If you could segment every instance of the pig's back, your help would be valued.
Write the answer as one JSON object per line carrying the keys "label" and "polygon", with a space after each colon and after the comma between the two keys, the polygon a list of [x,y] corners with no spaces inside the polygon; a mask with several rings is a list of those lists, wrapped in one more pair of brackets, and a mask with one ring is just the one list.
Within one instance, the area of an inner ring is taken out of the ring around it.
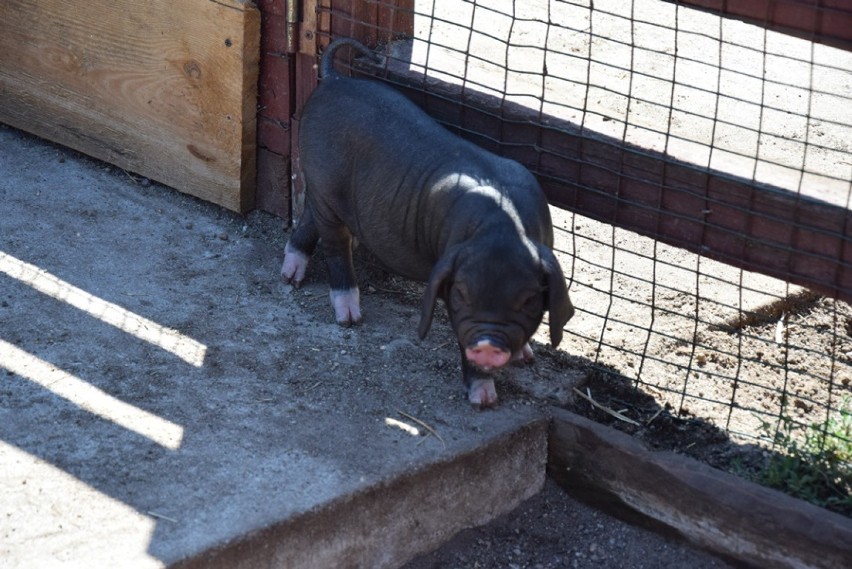
{"label": "pig's back", "polygon": [[433,139],[446,137],[449,133],[404,96],[390,87],[377,81],[348,78],[332,75],[321,83],[304,108],[300,128],[300,144],[309,154],[309,159],[338,160],[375,154],[395,157],[397,162],[422,155],[424,151],[434,150]]}
{"label": "pig's back", "polygon": [[[461,239],[466,230],[458,217],[481,213],[461,211],[456,206],[458,195],[436,195],[436,184],[443,179],[460,174],[512,182],[503,191],[518,192],[511,197],[518,202],[523,217],[537,217],[546,203],[533,177],[516,162],[500,158],[449,132],[393,88],[375,81],[352,79],[333,75],[323,81],[305,107],[300,124],[301,163],[307,182],[308,197],[319,211],[328,208],[343,221],[365,246],[391,270],[413,279],[425,280],[449,241]],[[549,235],[529,236],[549,241]],[[460,187],[451,190],[449,194],[466,191]]]}

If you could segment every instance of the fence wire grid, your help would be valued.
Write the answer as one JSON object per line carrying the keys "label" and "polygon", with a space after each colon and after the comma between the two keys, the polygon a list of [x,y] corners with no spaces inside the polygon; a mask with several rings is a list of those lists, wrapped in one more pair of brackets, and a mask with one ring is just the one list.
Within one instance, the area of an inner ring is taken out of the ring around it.
{"label": "fence wire grid", "polygon": [[[413,11],[413,35],[366,22],[374,38],[390,38],[382,47],[390,60],[423,77],[416,88],[441,94],[454,85],[464,111],[476,109],[476,97],[487,96],[531,110],[523,125],[506,119],[495,132],[472,131],[457,123],[449,128],[513,151],[523,145],[531,171],[554,179],[554,170],[540,171],[549,150],[523,137],[513,139],[513,130],[533,126],[582,138],[612,140],[636,153],[653,152],[699,169],[709,169],[763,187],[848,210],[852,196],[852,52],[673,2],[655,0],[521,1],[416,0],[407,10]],[[688,250],[606,223],[608,214],[586,216],[553,207],[557,249],[577,311],[560,349],[588,359],[593,368],[627,377],[674,413],[702,417],[739,439],[767,442],[788,419],[803,426],[824,425],[852,409],[852,310],[848,304],[778,278],[744,270]],[[848,243],[847,232],[825,228],[824,237]],[[555,181],[568,186],[578,182],[567,172]],[[334,19],[347,19],[332,7],[322,8]]]}

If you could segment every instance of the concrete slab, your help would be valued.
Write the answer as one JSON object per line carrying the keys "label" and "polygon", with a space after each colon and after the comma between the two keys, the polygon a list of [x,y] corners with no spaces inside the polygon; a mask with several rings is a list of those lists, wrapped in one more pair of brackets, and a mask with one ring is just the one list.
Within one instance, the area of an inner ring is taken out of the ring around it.
{"label": "concrete slab", "polygon": [[[489,520],[536,492],[544,481],[545,429],[540,412],[521,394],[509,392],[498,411],[471,411],[460,385],[456,350],[448,327],[437,322],[426,341],[416,339],[417,299],[365,288],[366,324],[345,330],[334,324],[321,274],[296,293],[277,283],[284,238],[277,219],[258,213],[241,217],[0,125],[0,399],[0,554],[4,567],[88,566],[155,567],[218,561],[234,567],[239,559],[272,560],[279,566],[392,566],[439,543],[456,529]],[[386,421],[388,417],[428,431],[401,411],[426,423],[441,436],[414,436]]]}

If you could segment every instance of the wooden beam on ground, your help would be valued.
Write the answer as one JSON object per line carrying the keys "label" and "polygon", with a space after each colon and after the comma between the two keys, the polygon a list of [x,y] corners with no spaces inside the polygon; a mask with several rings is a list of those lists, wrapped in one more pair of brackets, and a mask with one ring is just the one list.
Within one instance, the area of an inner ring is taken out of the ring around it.
{"label": "wooden beam on ground", "polygon": [[852,520],[771,489],[763,487],[705,465],[693,459],[672,452],[652,451],[630,436],[561,409],[554,409],[549,442],[548,474],[573,495],[587,501],[633,511],[675,530],[698,545],[757,567],[799,568],[806,567],[839,569],[848,567],[852,554]]}
{"label": "wooden beam on ground", "polygon": [[72,2],[60,0],[3,0],[0,11],[0,121],[24,130],[241,213],[253,207],[256,157],[256,112],[260,18],[253,3],[237,0],[195,0],[190,2],[111,0]]}

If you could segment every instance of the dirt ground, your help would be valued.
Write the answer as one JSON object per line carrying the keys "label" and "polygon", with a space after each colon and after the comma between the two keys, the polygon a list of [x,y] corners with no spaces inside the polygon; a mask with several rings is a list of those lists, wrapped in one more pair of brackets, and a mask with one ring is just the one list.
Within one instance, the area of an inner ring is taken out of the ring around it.
{"label": "dirt ground", "polygon": [[[201,467],[217,472],[235,462],[248,461],[262,485],[279,485],[256,474],[266,468],[261,460],[280,461],[280,456],[269,456],[270,433],[260,429],[253,416],[272,410],[286,433],[288,420],[323,426],[287,435],[288,443],[318,456],[328,441],[329,407],[354,431],[335,435],[334,440],[356,437],[359,443],[338,450],[345,455],[371,453],[391,436],[399,447],[389,462],[411,461],[434,452],[437,440],[411,441],[408,435],[376,427],[390,410],[401,409],[428,421],[452,448],[460,433],[488,429],[502,416],[530,406],[546,409],[548,404],[571,401],[572,388],[586,380],[588,363],[576,341],[566,341],[558,351],[536,341],[537,363],[506,371],[497,381],[502,403],[496,411],[477,412],[469,407],[461,384],[459,355],[443,310],[438,310],[428,338],[421,342],[415,337],[422,286],[384,273],[361,248],[355,260],[363,295],[365,323],[349,330],[336,326],[329,304],[324,264],[317,257],[301,290],[279,284],[278,273],[287,235],[279,219],[260,212],[239,216],[123,171],[2,126],[0,135],[14,142],[16,183],[2,188],[9,207],[27,206],[4,230],[4,253],[36,263],[50,273],[30,275],[47,280],[54,272],[86,293],[62,293],[85,309],[102,296],[131,312],[155,317],[175,331],[204,339],[210,346],[203,369],[186,364],[187,372],[176,373],[173,354],[135,341],[113,326],[92,324],[87,313],[59,303],[13,281],[0,302],[4,339],[103,389],[120,390],[121,397],[132,404],[154,408],[174,423],[212,431],[220,448],[231,449],[212,464],[198,465],[190,440],[184,443],[189,478]],[[717,566],[711,556],[637,529],[577,504],[549,483],[544,493],[525,504],[519,512],[482,529],[472,530],[435,554],[451,556],[447,566],[475,567],[477,560],[492,560],[486,566],[580,566],[681,566]],[[97,416],[67,404],[55,420],[75,425],[74,431],[57,430],[47,440],[29,441],[26,425],[5,426],[4,439],[32,452],[86,483],[93,494],[104,493],[141,510],[169,513],[170,493],[137,495],[135,481],[149,479],[172,461],[168,450],[134,446],[134,433],[109,426],[104,441]],[[0,393],[9,412],[45,406],[52,398],[9,373]],[[222,278],[221,267],[236,258],[253,260],[240,278]],[[172,394],[194,387],[209,392],[197,405],[188,406]],[[227,531],[235,520],[211,514],[209,531]],[[19,224],[34,224],[34,230],[55,236],[48,240],[28,239]],[[167,557],[156,531],[149,547],[155,556]],[[150,277],[163,271],[156,263],[168,263],[167,283]],[[257,308],[251,321],[242,315],[246,304]],[[120,238],[101,229],[119,224]],[[121,255],[121,270],[115,272],[113,254]],[[372,475],[369,464],[354,477]],[[161,528],[172,533],[184,530],[182,525]],[[636,565],[621,563],[628,556]],[[230,405],[236,399],[249,405]]]}
{"label": "dirt ground", "polygon": [[[679,451],[718,468],[744,475],[758,471],[772,454],[771,440],[780,413],[804,424],[824,421],[828,411],[852,392],[850,364],[852,307],[760,275],[747,273],[554,208],[558,254],[572,282],[571,295],[578,310],[559,349],[549,347],[546,326],[541,327],[533,344],[538,360],[531,366],[501,372],[497,385],[503,404],[558,405],[635,435],[653,448]],[[549,482],[544,491],[514,512],[484,527],[467,531],[437,551],[409,563],[408,569],[463,567],[725,567],[725,562],[643,528],[633,527],[578,502]],[[356,264],[364,297],[376,301],[378,309],[409,317],[390,319],[372,312],[362,326],[373,326],[376,316],[398,339],[410,334],[423,286],[384,272],[363,248],[356,250]],[[420,353],[403,349],[392,359],[391,372],[401,377],[416,376],[423,364],[455,382],[461,370],[444,311],[437,311],[434,332],[444,336],[425,363]],[[307,293],[322,317],[331,318],[325,294]],[[307,283],[325,283],[322,263],[315,259]],[[403,340],[380,347],[384,352],[408,343]],[[619,412],[619,419],[600,407]],[[461,390],[451,397],[465,398]],[[595,406],[575,390],[594,400]]]}
{"label": "dirt ground", "polygon": [[[435,552],[421,556],[405,565],[405,569],[500,567],[515,568],[608,567],[629,569],[675,567],[718,568],[731,567],[725,560],[694,548],[678,537],[628,523],[585,504],[570,496],[549,479],[543,491],[512,512],[483,527],[464,531]],[[504,370],[498,377],[498,390],[504,406],[525,405],[544,406],[554,403],[599,419],[599,412],[574,395],[573,388],[592,388],[607,402],[612,399],[642,401],[646,408],[659,406],[627,383],[589,369],[590,361],[546,344],[546,326],[541,326],[541,339],[534,344],[538,360],[532,365]],[[362,327],[382,326],[390,337],[405,338],[414,329],[423,286],[385,272],[362,247],[356,250],[355,261],[363,297],[377,301],[376,308],[387,312],[383,315],[367,313]],[[455,345],[444,310],[438,309],[431,334],[441,334],[442,340],[426,357],[403,339],[379,347],[380,354],[395,353],[384,365],[389,375],[403,378],[420,376],[424,366],[441,374],[451,386],[460,380],[461,371]],[[739,454],[722,432],[703,423],[701,428],[685,428],[689,423],[665,413],[655,437],[644,437],[653,445],[668,448],[682,448],[708,432],[707,456]],[[324,290],[325,268],[318,255],[313,261],[304,290],[291,290],[288,294],[315,311],[317,319],[332,321],[332,314]],[[464,405],[465,395],[459,384],[450,397]],[[299,342],[296,333],[291,341]],[[719,444],[727,450],[718,451]]]}
{"label": "dirt ground", "polygon": [[465,568],[550,569],[569,568],[656,569],[683,567],[702,569],[720,569],[732,566],[723,560],[685,545],[680,541],[621,521],[571,498],[549,479],[543,491],[512,512],[483,527],[464,531],[439,550],[409,562],[403,569],[446,569]]}
{"label": "dirt ground", "polygon": [[[849,393],[852,312],[847,305],[810,295],[763,277],[747,274],[559,210],[553,210],[558,252],[578,313],[566,328],[566,338],[557,350],[548,346],[546,322],[532,342],[538,359],[533,365],[507,370],[497,378],[502,407],[559,405],[630,432],[654,446],[688,453],[721,468],[764,461],[767,454],[755,438],[729,437],[723,428],[746,433],[750,427],[724,401],[731,396],[740,408],[766,409],[773,414],[785,392],[790,412],[805,422],[825,416],[820,404]],[[163,216],[181,218],[188,209],[203,212],[204,226],[184,224],[182,231],[199,235],[210,248],[210,263],[243,248],[258,255],[258,267],[242,284],[209,278],[204,296],[184,305],[192,313],[223,302],[239,303],[243,296],[276,296],[283,312],[266,316],[253,327],[234,329],[234,341],[253,349],[234,364],[254,369],[257,376],[292,375],[291,385],[322,400],[340,401],[341,412],[369,414],[404,400],[409,410],[426,417],[437,398],[451,401],[474,430],[481,413],[468,409],[461,384],[459,355],[443,310],[438,310],[428,340],[418,343],[415,332],[423,286],[385,273],[361,247],[356,251],[356,267],[362,290],[365,322],[351,330],[336,327],[328,301],[325,268],[318,255],[301,290],[279,284],[277,272],[288,233],[278,218],[259,212],[238,216],[98,162],[32,139],[27,150],[52,168],[69,168],[110,188],[110,178],[135,180],[125,199],[150,204]],[[620,567],[725,566],[718,560],[679,543],[626,524],[578,503],[549,482],[544,491],[513,513],[483,528],[469,530],[435,553],[412,564],[411,568],[498,566],[537,567]],[[118,215],[93,207],[81,209],[70,229],[72,239],[82,239],[101,215]],[[191,290],[200,274],[175,257],[174,290]],[[234,387],[260,403],[276,398],[271,385]],[[458,427],[459,417],[437,416],[434,426],[445,434]],[[636,425],[614,418],[575,393],[575,388],[601,405],[640,424]],[[286,307],[298,305],[304,320],[290,323]],[[189,316],[186,324],[196,332],[210,319]],[[148,296],[137,296],[143,309]],[[724,374],[734,375],[736,382],[724,380]],[[60,340],[47,338],[48,347]]]}
{"label": "dirt ground", "polygon": [[[533,366],[508,370],[498,378],[498,392],[505,407],[559,405],[629,432],[653,446],[686,453],[720,468],[751,472],[766,462],[780,417],[789,417],[804,425],[825,422],[852,394],[852,310],[848,304],[826,299],[768,277],[742,271],[567,212],[553,209],[557,250],[577,312],[559,349],[550,348],[544,325],[532,343],[538,359]],[[297,304],[309,320],[292,323],[286,315],[266,315],[254,326],[234,329],[234,342],[267,352],[256,354],[242,348],[243,359],[233,364],[252,369],[261,377],[270,371],[303,375],[290,384],[325,401],[346,400],[348,408],[376,414],[403,398],[418,413],[440,398],[464,406],[458,352],[443,312],[439,310],[427,342],[418,342],[415,335],[422,286],[386,274],[360,249],[356,258],[366,322],[357,330],[337,329],[329,306],[324,265],[315,258],[304,287],[296,292],[277,282],[277,259],[269,251],[283,251],[287,235],[279,220],[258,212],[242,217],[223,212],[131,175],[139,192],[132,200],[160,200],[164,211],[179,218],[181,208],[201,208],[210,221],[203,227],[184,226],[180,231],[193,239],[204,238],[210,265],[243,248],[258,258],[258,268],[243,283],[223,282],[186,307],[185,326],[194,331],[222,298],[239,304],[241,295],[276,296],[283,306]],[[515,515],[458,539],[425,566],[474,566],[481,559],[520,566],[679,566],[684,549],[665,541],[649,549],[655,537],[609,521],[601,514],[586,512],[550,486]],[[182,268],[177,256],[174,288],[190,290],[201,269]],[[110,212],[86,206],[78,211],[82,234]],[[125,180],[129,174],[84,158],[87,168]],[[443,429],[466,428],[457,417],[443,417]],[[601,121],[614,125],[617,108],[601,110]],[[273,400],[274,389],[249,394],[263,402]],[[144,310],[146,298],[134,296],[123,300]],[[598,517],[604,528],[584,524],[587,517]],[[62,168],[64,150],[55,150],[53,159]],[[600,408],[620,413],[620,419]]]}
{"label": "dirt ground", "polygon": [[[577,356],[592,371],[581,389],[586,399],[576,395],[564,404],[570,409],[639,436],[655,447],[684,452],[720,468],[754,470],[765,460],[783,416],[804,427],[834,418],[852,396],[852,338],[850,334],[852,311],[848,303],[832,300],[772,278],[738,269],[561,211],[554,211],[562,260],[573,280],[571,293],[579,313],[566,329],[574,335],[553,355],[569,366]],[[623,415],[619,419],[595,407],[588,399]]]}
{"label": "dirt ground", "polygon": [[[545,325],[534,337],[535,366],[512,369],[499,375],[498,393],[511,399],[558,405],[633,434],[655,448],[684,452],[713,466],[742,473],[757,471],[767,460],[781,416],[807,427],[837,416],[837,411],[852,395],[852,307],[771,278],[737,269],[555,208],[552,212],[557,230],[556,252],[571,283],[570,293],[578,313],[566,327],[566,338],[556,350],[549,346]],[[362,291],[416,309],[423,286],[382,272],[365,250],[357,251]],[[452,375],[459,372],[453,349],[436,366]],[[323,279],[321,263],[314,262],[312,279]],[[438,310],[439,331],[449,332],[443,312]],[[619,419],[600,408],[621,412]],[[452,346],[451,335],[442,346]]]}
{"label": "dirt ground", "polygon": [[[536,364],[503,372],[496,385],[504,407],[560,405],[632,433],[654,447],[681,451],[721,468],[757,469],[769,456],[771,438],[782,415],[807,425],[826,421],[852,393],[852,307],[772,279],[736,269],[570,213],[553,210],[558,252],[577,311],[558,350],[547,346],[546,324],[535,337]],[[287,235],[279,220],[258,211],[241,218],[98,162],[82,158],[83,167],[105,177],[133,178],[137,191],[126,199],[161,203],[166,216],[180,217],[181,208],[202,208],[209,223],[180,230],[206,245],[211,266],[239,250],[258,256],[258,270],[239,283],[224,281],[186,304],[185,326],[194,331],[224,300],[237,304],[244,295],[277,296],[282,305],[299,304],[309,321],[293,322],[276,315],[260,315],[258,321],[234,330],[234,343],[241,343],[241,361],[221,363],[256,369],[259,378],[276,367],[302,376],[290,384],[323,400],[347,400],[342,412],[376,414],[403,398],[419,413],[439,397],[465,406],[458,352],[443,312],[439,309],[427,342],[415,341],[422,286],[384,273],[362,249],[356,257],[366,321],[356,330],[336,329],[328,302],[324,264],[316,257],[303,287],[296,291],[280,284],[269,250],[283,251]],[[544,491],[510,514],[485,527],[466,531],[438,551],[408,564],[409,569],[440,567],[726,567],[724,562],[677,542],[626,524],[577,502],[549,482]],[[824,175],[843,177],[848,163],[846,124],[837,124],[836,160]],[[69,227],[69,238],[90,238],[85,227],[96,226],[98,216],[115,215],[92,206],[76,211],[79,230]],[[796,165],[803,163],[806,144],[786,153],[782,141],[796,137],[786,132],[786,137],[761,137],[760,148],[774,147]],[[237,393],[263,404],[282,396],[262,384],[235,387]],[[619,114],[604,101],[596,120],[626,137]],[[190,290],[199,273],[183,269],[177,257],[174,288]],[[477,428],[473,409],[470,427],[453,417],[438,418],[437,429]],[[726,149],[723,141],[683,135],[686,140]],[[53,166],[64,167],[66,150],[51,149]],[[620,75],[598,80],[601,90],[626,79]],[[145,297],[129,296],[120,300],[144,310]],[[835,113],[846,107],[830,101],[850,96],[844,91],[825,104]],[[144,389],[169,391],[168,378]],[[635,140],[654,148],[641,132],[628,131]],[[63,338],[51,336],[37,340],[49,348]],[[682,105],[701,107],[694,93]],[[683,129],[694,130],[695,117],[690,115]],[[744,139],[720,130],[714,136]],[[209,408],[212,420],[225,410]],[[619,70],[614,59],[604,71]],[[830,184],[831,202],[839,185]],[[745,171],[763,171],[748,163]]]}
{"label": "dirt ground", "polygon": [[[476,4],[462,0],[431,0],[418,8],[410,54],[412,68],[442,81],[502,97],[600,133],[722,171],[837,204],[847,204],[850,188],[849,135],[852,131],[848,109],[850,53],[688,7],[644,0],[627,3],[542,2]],[[852,395],[851,306],[765,276],[740,270],[568,212],[553,210],[558,250],[578,311],[558,352],[548,350],[546,336],[538,335],[539,372],[512,380],[526,393],[608,421],[662,448],[680,449],[726,469],[733,460],[747,469],[758,467],[784,419],[804,427],[834,419]],[[589,367],[609,373],[582,387],[587,397],[613,410],[625,410],[626,421],[615,419],[573,393]],[[764,106],[744,105],[742,101],[763,101]],[[559,380],[549,378],[543,368],[554,371]],[[830,78],[813,84],[815,76]]]}
{"label": "dirt ground", "polygon": [[[759,275],[747,273],[554,209],[563,266],[573,280],[571,293],[579,314],[567,325],[567,338],[557,350],[547,345],[546,328],[540,329],[534,347],[538,358],[534,366],[503,372],[497,388],[506,403],[555,404],[637,436],[653,448],[679,451],[716,467],[746,476],[761,470],[773,452],[771,442],[780,414],[806,425],[823,421],[850,393],[852,342],[848,332],[852,314],[850,306]],[[544,491],[514,512],[484,527],[467,531],[436,552],[409,563],[408,569],[463,567],[725,567],[727,563],[648,530],[628,525],[578,502],[549,482]],[[421,286],[381,272],[363,250],[357,257],[365,289],[389,302],[417,307]],[[452,377],[458,374],[458,364],[451,349],[435,365]],[[420,364],[402,359],[399,374],[414,373],[405,366]]]}
{"label": "dirt ground", "polygon": [[[554,210],[554,218],[563,226],[557,246],[563,254],[563,266],[573,279],[572,296],[579,313],[567,326],[568,338],[558,350],[549,347],[544,325],[535,338],[536,364],[526,368],[515,368],[501,374],[497,388],[505,404],[558,405],[635,435],[653,448],[675,450],[722,469],[749,476],[764,466],[772,451],[773,420],[780,412],[804,424],[824,421],[827,404],[835,405],[850,392],[852,341],[848,333],[852,310],[847,303],[833,301],[761,276],[735,270],[572,215]],[[439,550],[410,562],[405,569],[480,567],[554,568],[561,567],[728,567],[725,561],[692,548],[676,538],[630,525],[575,500],[549,481],[541,494],[485,527],[467,530]],[[384,311],[401,305],[416,310],[422,286],[384,273],[362,249],[355,257],[366,295],[378,296]],[[601,277],[601,263],[595,262],[595,244],[615,258],[648,246],[655,251],[655,262],[631,253],[632,261]],[[427,365],[454,380],[460,371],[449,334]],[[400,376],[415,374],[424,363],[418,356],[408,360],[404,351],[391,365]],[[402,338],[411,322],[382,320],[382,326],[401,326],[396,333]],[[757,282],[756,289],[737,292],[732,283]],[[657,284],[643,282],[643,270],[656,271]],[[447,334],[448,324],[440,311],[438,333]],[[323,279],[321,264],[315,263],[312,279]],[[642,294],[646,285],[657,297],[653,303]],[[595,401],[597,407],[575,392],[575,388]],[[327,310],[324,294],[317,308]],[[613,287],[602,294],[600,282]],[[572,239],[590,246],[575,248]],[[600,407],[620,413],[620,419]],[[577,252],[570,260],[565,251]]]}

